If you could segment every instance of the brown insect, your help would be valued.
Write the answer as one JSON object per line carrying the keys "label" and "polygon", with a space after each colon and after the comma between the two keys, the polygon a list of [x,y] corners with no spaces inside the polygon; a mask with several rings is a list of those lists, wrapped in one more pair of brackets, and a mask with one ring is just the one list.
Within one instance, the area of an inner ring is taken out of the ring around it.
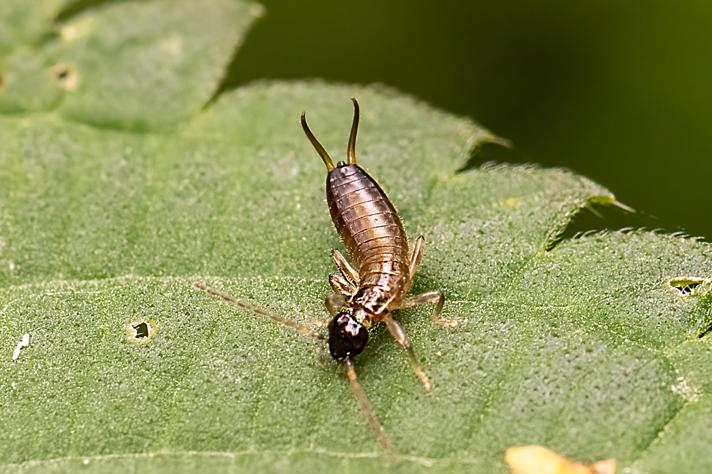
{"label": "brown insect", "polygon": [[334,291],[325,301],[330,316],[327,338],[315,331],[313,325],[300,325],[262,308],[199,284],[194,287],[293,328],[299,332],[328,342],[330,354],[334,359],[345,361],[351,388],[370,425],[386,452],[390,452],[390,446],[357,379],[353,359],[365,349],[369,338],[369,330],[384,322],[390,333],[406,350],[413,370],[427,392],[431,391],[431,382],[420,366],[409,338],[400,325],[392,316],[393,311],[428,303],[436,304],[431,318],[436,324],[452,325],[457,321],[439,319],[445,296],[439,291],[430,291],[407,297],[424,253],[425,239],[420,235],[410,247],[402,222],[393,205],[374,179],[357,164],[355,148],[359,117],[359,103],[353,97],[354,114],[347,150],[347,161],[334,163],[324,148],[312,133],[306,121],[305,113],[301,113],[301,123],[306,135],[327,167],[326,194],[332,220],[355,265],[355,269],[337,249],[331,252],[340,273],[329,276],[329,282]]}

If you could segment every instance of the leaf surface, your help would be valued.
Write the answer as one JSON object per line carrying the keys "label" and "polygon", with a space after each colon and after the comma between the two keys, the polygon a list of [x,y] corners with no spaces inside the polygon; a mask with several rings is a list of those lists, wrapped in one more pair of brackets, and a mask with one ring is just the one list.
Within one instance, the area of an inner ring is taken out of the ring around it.
{"label": "leaf surface", "polygon": [[[47,96],[0,89],[0,223],[0,341],[8,356],[0,360],[0,472],[30,472],[132,470],[139,472],[322,472],[507,472],[502,455],[512,445],[539,444],[586,463],[609,458],[637,473],[707,472],[712,466],[704,451],[712,436],[710,345],[712,252],[708,242],[644,231],[601,233],[559,240],[570,219],[584,207],[616,201],[607,189],[565,170],[502,165],[463,170],[481,144],[498,139],[471,121],[444,113],[387,89],[308,82],[260,82],[224,94],[203,109],[255,8],[243,3],[216,1],[202,21],[188,22],[203,12],[180,0],[167,15],[160,2],[119,2],[91,8],[66,21],[89,32],[70,47],[60,37],[40,46],[54,65],[56,51],[71,51],[80,76],[75,90],[56,89]],[[328,291],[329,249],[340,246],[323,199],[325,169],[299,128],[298,114],[306,108],[313,130],[336,159],[346,146],[352,94],[360,98],[362,111],[358,158],[386,190],[404,219],[410,236],[425,235],[429,244],[413,291],[442,289],[448,298],[444,315],[467,319],[455,329],[434,328],[425,307],[398,314],[435,386],[429,397],[411,374],[404,352],[379,328],[357,363],[361,381],[398,454],[395,463],[385,461],[352,397],[341,367],[330,359],[323,345],[190,288],[195,281],[211,285],[303,322],[327,317],[321,302]],[[185,58],[169,68],[170,51],[155,52],[171,34],[183,38]],[[154,53],[163,67],[145,83],[131,78]],[[13,364],[10,354],[24,332],[33,338]],[[670,284],[692,276],[699,282],[688,294]],[[15,61],[30,40],[7,53],[2,64],[29,64]],[[135,340],[132,325],[150,324],[150,337]]]}

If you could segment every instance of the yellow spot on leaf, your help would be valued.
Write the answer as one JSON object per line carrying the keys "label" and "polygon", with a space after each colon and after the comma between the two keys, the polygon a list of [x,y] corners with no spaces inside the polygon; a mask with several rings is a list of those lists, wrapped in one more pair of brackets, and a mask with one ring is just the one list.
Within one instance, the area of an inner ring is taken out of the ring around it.
{"label": "yellow spot on leaf", "polygon": [[60,38],[66,43],[71,43],[76,41],[93,33],[95,26],[95,20],[89,17],[84,17],[71,23],[67,24],[60,28]]}
{"label": "yellow spot on leaf", "polygon": [[587,466],[570,460],[553,451],[541,446],[531,445],[529,446],[518,446],[507,449],[504,456],[506,462],[512,470],[512,474],[615,474],[616,467],[615,461],[611,459],[598,462],[590,466]]}
{"label": "yellow spot on leaf", "polygon": [[515,208],[519,206],[520,202],[520,199],[516,197],[512,197],[508,198],[503,201],[504,205],[511,208]]}
{"label": "yellow spot on leaf", "polygon": [[159,44],[160,49],[167,54],[174,56],[181,56],[183,52],[183,39],[178,35],[173,35],[169,37],[162,40]]}

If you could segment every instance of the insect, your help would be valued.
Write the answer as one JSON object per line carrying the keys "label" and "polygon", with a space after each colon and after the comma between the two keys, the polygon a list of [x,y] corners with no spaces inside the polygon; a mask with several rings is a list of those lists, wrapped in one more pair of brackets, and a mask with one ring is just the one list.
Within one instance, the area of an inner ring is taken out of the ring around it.
{"label": "insect", "polygon": [[369,330],[383,322],[392,336],[406,351],[413,371],[428,393],[432,388],[431,382],[419,364],[410,340],[401,326],[392,316],[394,311],[428,303],[436,304],[431,317],[436,324],[453,325],[457,320],[440,319],[445,297],[441,291],[430,291],[407,297],[424,254],[425,239],[420,235],[410,247],[402,222],[390,200],[372,177],[356,163],[356,140],[359,122],[359,102],[352,97],[354,111],[353,120],[347,147],[347,162],[340,161],[335,165],[327,152],[308,127],[305,113],[300,114],[302,128],[327,168],[326,190],[327,200],[332,220],[355,266],[351,265],[338,249],[331,252],[340,274],[330,275],[329,282],[334,292],[326,298],[325,305],[330,315],[327,337],[316,331],[313,325],[302,325],[245,301],[198,284],[196,288],[223,298],[227,301],[288,326],[303,334],[327,341],[330,354],[334,359],[345,362],[348,376],[352,390],[373,431],[386,452],[390,452],[390,445],[356,376],[354,358],[363,351],[369,341]]}

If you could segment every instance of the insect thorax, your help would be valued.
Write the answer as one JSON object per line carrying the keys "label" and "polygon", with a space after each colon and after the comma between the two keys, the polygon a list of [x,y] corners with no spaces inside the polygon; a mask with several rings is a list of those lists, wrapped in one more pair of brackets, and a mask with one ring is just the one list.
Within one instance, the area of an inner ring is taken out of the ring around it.
{"label": "insect thorax", "polygon": [[361,289],[351,298],[347,304],[356,320],[363,324],[366,328],[370,328],[380,323],[388,312],[388,306],[392,299],[384,288],[376,287],[368,287]]}

